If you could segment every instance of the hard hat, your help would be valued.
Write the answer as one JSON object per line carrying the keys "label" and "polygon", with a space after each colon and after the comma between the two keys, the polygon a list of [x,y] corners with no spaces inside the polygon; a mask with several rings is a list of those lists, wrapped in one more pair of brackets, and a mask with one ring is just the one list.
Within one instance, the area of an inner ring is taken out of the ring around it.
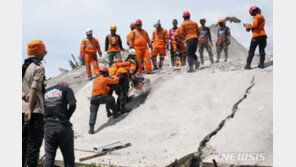
{"label": "hard hat", "polygon": [[93,34],[93,30],[89,28],[86,30],[86,35],[92,35]]}
{"label": "hard hat", "polygon": [[224,26],[225,24],[225,20],[223,19],[219,19],[218,23],[223,23]]}
{"label": "hard hat", "polygon": [[200,21],[201,23],[202,20],[205,21],[207,20],[205,18],[201,18]]}
{"label": "hard hat", "polygon": [[254,10],[258,9],[258,7],[256,6],[252,6],[249,10],[250,15],[252,15]]}
{"label": "hard hat", "polygon": [[133,49],[129,49],[129,54],[132,55],[136,55],[136,50],[132,48]]}
{"label": "hard hat", "polygon": [[189,16],[190,18],[190,14],[189,11],[184,11],[183,13],[183,17],[188,17]]}
{"label": "hard hat", "polygon": [[117,28],[118,27],[114,24],[113,23],[110,27],[110,30],[116,30]]}
{"label": "hard hat", "polygon": [[138,18],[135,22],[135,25],[142,25],[142,21],[139,19]]}
{"label": "hard hat", "polygon": [[107,72],[108,73],[109,72],[108,68],[103,66],[103,67],[100,68],[100,72]]}
{"label": "hard hat", "polygon": [[114,62],[122,62],[122,59],[121,58],[117,58],[117,60],[116,58]]}
{"label": "hard hat", "polygon": [[161,27],[160,19],[159,21],[158,19],[154,25],[154,27]]}
{"label": "hard hat", "polygon": [[135,24],[136,26],[135,22],[133,22],[130,24],[130,28],[135,28]]}
{"label": "hard hat", "polygon": [[33,40],[29,42],[27,46],[27,50],[28,56],[37,56],[42,55],[46,53],[46,48],[43,42],[44,41],[38,40]]}

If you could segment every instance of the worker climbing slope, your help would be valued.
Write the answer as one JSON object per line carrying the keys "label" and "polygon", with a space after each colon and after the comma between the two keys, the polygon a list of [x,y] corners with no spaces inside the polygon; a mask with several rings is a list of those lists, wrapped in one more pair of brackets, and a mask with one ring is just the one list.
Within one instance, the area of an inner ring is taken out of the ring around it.
{"label": "worker climbing slope", "polygon": [[[153,32],[152,37],[152,43],[153,43],[151,55],[152,55],[153,66],[153,70],[160,69],[162,68],[165,56],[166,56],[166,50],[168,50],[169,46],[169,40],[167,30],[161,27],[161,24],[159,19],[154,26],[156,28]],[[159,54],[159,63],[157,68],[157,57]]]}
{"label": "worker climbing slope", "polygon": [[[185,40],[184,36],[174,35],[172,38],[172,44],[174,55],[173,60],[174,58],[174,66],[185,66],[186,64],[186,46],[185,46],[183,41]],[[177,28],[176,33],[180,33],[178,32],[182,29],[181,28]]]}
{"label": "worker climbing slope", "polygon": [[253,34],[250,46],[247,61],[247,65],[246,63],[245,69],[251,69],[251,63],[255,53],[255,51],[258,45],[259,45],[260,61],[258,67],[262,69],[264,68],[265,54],[265,48],[267,44],[267,40],[266,42],[267,36],[264,28],[265,26],[265,20],[262,14],[261,13],[261,9],[256,6],[252,6],[249,11],[250,15],[253,16],[253,23],[252,25],[248,24],[244,24],[244,26],[247,30],[248,31],[252,30],[253,32]]}
{"label": "worker climbing slope", "polygon": [[102,55],[102,54],[99,42],[98,43],[98,39],[93,37],[93,30],[91,29],[87,29],[86,33],[87,37],[86,38],[82,40],[80,50],[80,57],[84,59],[86,70],[88,77],[89,81],[90,80],[92,79],[91,66],[91,62],[93,65],[93,69],[97,77],[99,74],[99,68],[98,59],[96,53],[97,51],[101,57]]}
{"label": "worker climbing slope", "polygon": [[231,34],[230,32],[230,28],[226,26],[225,20],[224,19],[220,19],[218,22],[219,27],[218,29],[216,47],[217,54],[217,58],[216,62],[218,63],[219,62],[222,50],[224,51],[225,57],[224,61],[226,62],[228,58],[228,46],[229,46],[231,42],[230,41]]}
{"label": "worker climbing slope", "polygon": [[89,124],[90,128],[89,130],[89,134],[94,134],[94,126],[96,122],[97,114],[100,104],[106,104],[106,106],[112,110],[114,119],[118,117],[118,114],[116,105],[114,97],[111,96],[106,93],[109,91],[108,85],[114,84],[118,84],[119,80],[117,77],[112,78],[108,77],[108,73],[109,71],[107,67],[101,67],[100,72],[99,70],[100,74],[97,78],[94,79],[93,84],[90,103],[90,115]]}
{"label": "worker climbing slope", "polygon": [[209,55],[209,59],[212,65],[214,61],[213,58],[212,47],[213,45],[212,40],[211,33],[209,28],[205,26],[206,21],[205,18],[201,18],[203,19],[200,19],[201,27],[201,29],[199,37],[199,48],[200,58],[201,64],[204,64],[204,59],[203,54],[204,48],[206,49]]}
{"label": "worker climbing slope", "polygon": [[[135,49],[137,53],[136,56],[136,60],[139,64],[139,68],[138,73],[142,73],[143,72],[147,74],[148,74],[152,73],[151,60],[151,59],[148,47],[147,45],[149,45],[150,49],[152,47],[150,39],[148,33],[143,29],[142,28],[142,21],[139,19],[137,19],[135,23],[136,25],[136,29],[133,30],[133,33],[131,33],[130,48],[134,48]],[[144,69],[146,71],[141,71]]]}
{"label": "worker climbing slope", "polygon": [[172,37],[175,36],[175,33],[178,27],[178,25],[177,27],[178,23],[177,19],[173,19],[172,23],[173,27],[173,28],[170,29],[169,32],[168,36],[170,41],[170,47],[171,61],[171,65],[174,66],[174,60],[175,62],[174,57],[175,59],[174,52],[175,54],[173,46],[173,41]]}
{"label": "worker climbing slope", "polygon": [[[183,17],[184,21],[181,25],[180,28],[181,28],[179,33],[176,33],[176,35],[183,36],[181,35],[185,36],[186,43],[186,47],[187,51],[186,52],[186,56],[188,60],[189,70],[186,72],[193,72],[199,68],[200,64],[200,63],[196,54],[195,53],[197,49],[198,41],[198,35],[200,31],[200,30],[197,23],[191,20],[190,19],[190,14],[188,11],[184,11],[186,12],[183,12]],[[195,69],[192,67],[195,66]]]}
{"label": "worker climbing slope", "polygon": [[106,36],[105,43],[105,57],[109,56],[108,57],[109,63],[109,68],[113,63],[114,59],[119,58],[121,58],[123,55],[123,51],[122,42],[120,36],[116,34],[117,26],[113,24],[113,25],[110,26],[110,30],[111,32],[110,34]]}

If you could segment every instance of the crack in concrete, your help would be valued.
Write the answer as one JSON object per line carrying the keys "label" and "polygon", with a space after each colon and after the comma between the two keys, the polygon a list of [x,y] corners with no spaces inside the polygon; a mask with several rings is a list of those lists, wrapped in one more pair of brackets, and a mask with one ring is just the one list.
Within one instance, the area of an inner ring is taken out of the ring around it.
{"label": "crack in concrete", "polygon": [[241,98],[233,105],[232,109],[232,113],[229,115],[219,123],[218,127],[213,131],[211,132],[206,136],[203,139],[200,143],[198,149],[198,151],[185,156],[171,164],[166,167],[173,167],[183,165],[188,165],[191,167],[200,167],[201,163],[202,165],[202,160],[203,150],[206,146],[206,145],[210,140],[210,139],[218,133],[224,126],[227,121],[233,118],[238,110],[238,107],[241,102],[245,99],[246,99],[248,94],[250,90],[255,84],[255,77],[254,75],[251,81],[250,80],[250,84],[248,87],[245,91],[245,93],[242,98]]}

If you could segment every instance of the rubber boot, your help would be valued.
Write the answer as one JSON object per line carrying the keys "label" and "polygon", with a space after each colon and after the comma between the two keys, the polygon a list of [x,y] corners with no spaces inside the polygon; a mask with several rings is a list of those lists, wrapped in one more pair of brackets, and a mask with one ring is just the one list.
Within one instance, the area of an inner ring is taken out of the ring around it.
{"label": "rubber boot", "polygon": [[106,108],[107,112],[107,116],[109,119],[112,115],[112,113],[111,113],[109,108]]}
{"label": "rubber boot", "polygon": [[94,125],[90,125],[90,127],[88,133],[90,134],[94,134]]}
{"label": "rubber boot", "polygon": [[164,58],[164,56],[160,55],[159,65],[159,69],[162,69]]}
{"label": "rubber boot", "polygon": [[158,70],[157,64],[156,61],[153,61],[153,70]]}

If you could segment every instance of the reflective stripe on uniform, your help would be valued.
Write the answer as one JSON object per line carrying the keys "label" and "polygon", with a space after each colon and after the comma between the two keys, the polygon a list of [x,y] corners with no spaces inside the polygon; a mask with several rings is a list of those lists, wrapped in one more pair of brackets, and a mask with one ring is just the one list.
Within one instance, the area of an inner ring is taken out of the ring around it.
{"label": "reflective stripe on uniform", "polygon": [[144,59],[144,61],[151,60],[151,58],[146,58],[148,59]]}
{"label": "reflective stripe on uniform", "polygon": [[134,29],[135,34],[135,38],[141,37],[148,38],[146,37],[146,31],[144,31],[145,33],[144,35],[137,35],[137,31],[135,30]]}
{"label": "reflective stripe on uniform", "polygon": [[85,64],[85,66],[92,66],[89,64]]}

